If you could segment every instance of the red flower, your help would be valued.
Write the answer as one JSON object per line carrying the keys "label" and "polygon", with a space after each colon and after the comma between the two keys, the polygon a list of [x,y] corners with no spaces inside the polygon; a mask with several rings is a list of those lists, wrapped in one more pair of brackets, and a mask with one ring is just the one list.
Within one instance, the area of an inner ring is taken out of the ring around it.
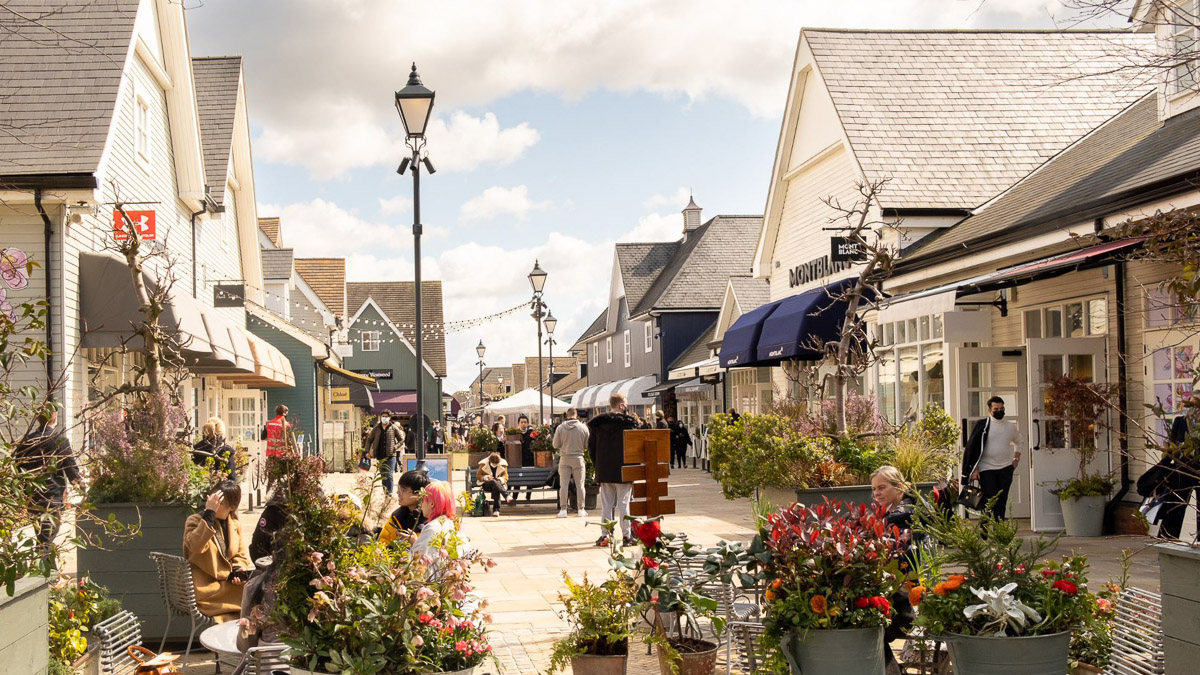
{"label": "red flower", "polygon": [[530,438],[534,439],[538,438],[540,432],[534,431],[530,433]]}
{"label": "red flower", "polygon": [[659,563],[654,559],[648,556],[643,556],[642,561],[644,566],[649,569],[659,569]]}
{"label": "red flower", "polygon": [[881,596],[876,596],[871,598],[869,602],[872,607],[877,609],[886,615],[890,613],[890,604],[888,600]]}
{"label": "red flower", "polygon": [[661,533],[661,522],[656,520],[655,521],[639,522],[634,522],[631,529],[634,535],[648,548],[652,548],[657,546]]}
{"label": "red flower", "polygon": [[858,609],[863,609],[868,608],[871,604],[868,598],[863,597],[859,597],[854,600],[854,607]]}
{"label": "red flower", "polygon": [[1069,595],[1076,595],[1078,592],[1078,587],[1072,582],[1065,580],[1060,580],[1053,583],[1052,588],[1059,590]]}

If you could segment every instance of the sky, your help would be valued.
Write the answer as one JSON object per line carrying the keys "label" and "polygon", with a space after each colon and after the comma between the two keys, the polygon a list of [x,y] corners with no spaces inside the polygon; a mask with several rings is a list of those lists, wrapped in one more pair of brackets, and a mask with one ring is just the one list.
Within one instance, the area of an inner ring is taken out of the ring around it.
{"label": "sky", "polygon": [[[187,20],[193,56],[242,55],[246,79],[259,216],[280,216],[285,244],[300,257],[345,257],[351,282],[413,279],[412,178],[394,171],[407,152],[394,98],[415,62],[425,85],[436,92],[426,151],[437,172],[421,177],[422,277],[443,281],[445,321],[461,321],[500,313],[530,299],[527,275],[537,260],[548,274],[544,298],[557,320],[557,353],[565,353],[606,304],[615,241],[674,241],[682,235],[682,209],[693,194],[705,220],[717,214],[762,214],[800,28],[1051,28],[1068,26],[1073,14],[1056,0],[852,0],[834,3],[811,0],[458,0],[187,0]],[[447,334],[448,393],[467,387],[477,373],[475,345],[484,341],[488,366],[505,366],[537,353],[536,324],[527,311]]]}

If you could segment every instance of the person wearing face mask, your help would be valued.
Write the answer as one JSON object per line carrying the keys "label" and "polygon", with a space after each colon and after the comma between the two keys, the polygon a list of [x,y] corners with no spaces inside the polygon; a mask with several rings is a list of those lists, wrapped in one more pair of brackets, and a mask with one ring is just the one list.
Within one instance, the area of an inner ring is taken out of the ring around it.
{"label": "person wearing face mask", "polygon": [[405,435],[399,424],[393,422],[391,412],[385,410],[380,415],[379,420],[369,433],[363,455],[369,454],[380,462],[380,467],[383,477],[383,487],[386,494],[390,497],[393,493],[393,477],[395,473],[398,461],[403,458]]}
{"label": "person wearing face mask", "polygon": [[988,402],[990,415],[976,423],[966,444],[962,465],[962,480],[964,485],[973,481],[978,482],[985,504],[995,498],[990,512],[998,519],[1005,519],[1009,491],[1015,470],[1021,460],[1021,436],[1017,424],[1011,420],[1004,420],[1005,406],[1003,399],[994,395]]}
{"label": "person wearing face mask", "polygon": [[61,513],[67,501],[67,491],[69,486],[82,480],[68,437],[57,429],[58,411],[54,410],[37,416],[35,426],[16,447],[13,456],[22,471],[36,474],[42,479],[31,498],[31,512],[38,517],[37,544],[49,554],[49,549],[60,528]]}
{"label": "person wearing face mask", "polygon": [[202,513],[190,515],[186,522],[183,540],[183,555],[190,563],[197,607],[201,613],[212,618],[216,623],[237,620],[241,611],[242,587],[254,568],[243,544],[240,524],[235,511],[241,500],[241,486],[230,480],[222,480],[208,497]]}

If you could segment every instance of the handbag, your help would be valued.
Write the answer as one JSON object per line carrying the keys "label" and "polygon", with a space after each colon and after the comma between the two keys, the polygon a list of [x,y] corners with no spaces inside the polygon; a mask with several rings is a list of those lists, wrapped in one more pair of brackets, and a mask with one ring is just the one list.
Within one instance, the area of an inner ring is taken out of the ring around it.
{"label": "handbag", "polygon": [[962,505],[968,509],[977,511],[981,509],[984,503],[984,497],[982,489],[973,483],[970,483],[963,486],[958,497],[958,503]]}
{"label": "handbag", "polygon": [[364,471],[370,471],[371,467],[371,459],[365,452],[360,458],[358,465],[359,470]]}
{"label": "handbag", "polygon": [[138,645],[131,645],[127,647],[128,655],[138,664],[135,671],[138,675],[164,675],[177,674],[181,671],[176,670],[172,664],[179,656],[166,652],[159,654]]}

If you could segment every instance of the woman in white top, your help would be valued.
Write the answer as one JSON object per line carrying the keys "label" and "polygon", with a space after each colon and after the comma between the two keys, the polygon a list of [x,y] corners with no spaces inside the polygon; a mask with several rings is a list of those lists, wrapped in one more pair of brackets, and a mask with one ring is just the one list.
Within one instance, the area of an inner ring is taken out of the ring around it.
{"label": "woman in white top", "polygon": [[442,534],[457,533],[458,525],[455,519],[455,504],[453,492],[449,483],[445,481],[433,481],[424,489],[420,505],[421,510],[426,518],[426,522],[411,549],[411,556],[428,555],[436,559],[436,550],[432,550]]}

